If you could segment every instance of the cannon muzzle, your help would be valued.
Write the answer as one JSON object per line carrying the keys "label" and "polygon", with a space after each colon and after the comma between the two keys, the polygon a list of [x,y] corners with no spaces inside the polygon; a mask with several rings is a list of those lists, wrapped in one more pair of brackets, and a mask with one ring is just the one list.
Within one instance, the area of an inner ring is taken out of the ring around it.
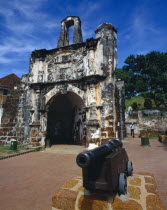
{"label": "cannon muzzle", "polygon": [[113,139],[102,145],[101,146],[90,151],[79,153],[76,159],[77,165],[82,168],[88,167],[94,161],[98,158],[103,158],[113,152],[117,149],[121,148],[122,146],[122,141],[118,139]]}

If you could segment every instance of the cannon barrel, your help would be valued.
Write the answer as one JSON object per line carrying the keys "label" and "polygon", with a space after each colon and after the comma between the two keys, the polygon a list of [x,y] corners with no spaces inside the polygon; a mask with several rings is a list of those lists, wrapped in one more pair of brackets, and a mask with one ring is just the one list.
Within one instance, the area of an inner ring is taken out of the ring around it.
{"label": "cannon barrel", "polygon": [[83,152],[78,154],[78,155],[76,159],[77,165],[82,168],[88,167],[92,162],[98,158],[102,158],[108,155],[117,149],[121,148],[122,146],[122,141],[118,139],[112,139],[106,143],[90,151]]}

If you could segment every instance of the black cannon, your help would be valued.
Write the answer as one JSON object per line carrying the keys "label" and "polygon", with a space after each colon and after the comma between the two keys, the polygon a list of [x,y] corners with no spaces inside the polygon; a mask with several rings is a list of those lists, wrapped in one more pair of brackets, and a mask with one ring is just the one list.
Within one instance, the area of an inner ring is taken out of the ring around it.
{"label": "black cannon", "polygon": [[106,143],[90,151],[79,153],[76,159],[78,166],[82,168],[83,178],[83,187],[87,190],[92,193],[96,193],[100,192],[114,194],[126,194],[127,192],[127,179],[126,181],[127,176],[132,176],[133,172],[133,169],[132,162],[129,161],[127,154],[125,150],[122,146],[123,146],[122,141],[118,139],[112,139]]}

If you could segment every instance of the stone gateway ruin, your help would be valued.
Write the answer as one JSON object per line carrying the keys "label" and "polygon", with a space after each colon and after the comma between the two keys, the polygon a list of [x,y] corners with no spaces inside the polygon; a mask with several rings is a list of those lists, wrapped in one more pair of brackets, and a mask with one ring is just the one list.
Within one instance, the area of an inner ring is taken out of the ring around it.
{"label": "stone gateway ruin", "polygon": [[[28,75],[23,75],[21,83],[21,92],[18,115],[18,127],[23,129],[20,134],[25,141],[34,146],[38,146],[48,140],[53,144],[66,144],[89,145],[89,143],[98,143],[99,145],[114,137],[124,138],[124,83],[115,81],[114,73],[117,63],[117,30],[111,23],[103,23],[95,29],[96,38],[92,38],[88,39],[84,42],[82,37],[81,22],[80,18],[75,16],[69,16],[61,21],[61,30],[57,46],[58,47],[50,50],[43,49],[33,51],[30,58],[30,66]],[[73,35],[73,43],[69,45],[69,27],[74,26]]]}

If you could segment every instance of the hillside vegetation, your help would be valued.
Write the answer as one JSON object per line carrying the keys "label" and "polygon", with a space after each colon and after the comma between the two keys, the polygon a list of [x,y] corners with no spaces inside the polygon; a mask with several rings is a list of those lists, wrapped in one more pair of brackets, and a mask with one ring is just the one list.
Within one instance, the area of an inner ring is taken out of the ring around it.
{"label": "hillside vegetation", "polygon": [[144,98],[141,96],[136,96],[134,97],[129,98],[131,99],[127,99],[126,98],[125,103],[126,111],[130,105],[131,106],[135,101],[138,105],[139,110],[140,109],[144,108]]}
{"label": "hillside vegetation", "polygon": [[[136,103],[143,103],[142,97],[138,97],[139,95],[144,97],[146,106],[144,107],[149,108],[154,108],[156,103],[156,108],[160,108],[164,107],[167,108],[167,52],[161,52],[153,51],[145,55],[131,55],[126,58],[124,62],[125,64],[122,68],[115,71],[115,75],[118,80],[123,80],[125,83],[125,98],[127,98],[128,99],[126,103],[131,103],[134,99]],[[137,95],[137,98],[132,98]],[[132,97],[130,102],[129,98]]]}
{"label": "hillside vegetation", "polygon": [[[129,106],[132,106],[132,108],[134,103],[138,104],[137,105],[137,109],[136,110],[148,109],[145,107],[144,108],[144,104],[145,100],[144,97],[140,96],[135,96],[130,98],[125,100],[125,110],[127,111]],[[163,115],[163,116],[167,116],[167,110],[165,106],[161,105],[160,107],[156,107],[156,103],[155,105],[154,101],[152,101],[152,108],[148,108],[151,109],[157,109],[161,111],[162,111]]]}

